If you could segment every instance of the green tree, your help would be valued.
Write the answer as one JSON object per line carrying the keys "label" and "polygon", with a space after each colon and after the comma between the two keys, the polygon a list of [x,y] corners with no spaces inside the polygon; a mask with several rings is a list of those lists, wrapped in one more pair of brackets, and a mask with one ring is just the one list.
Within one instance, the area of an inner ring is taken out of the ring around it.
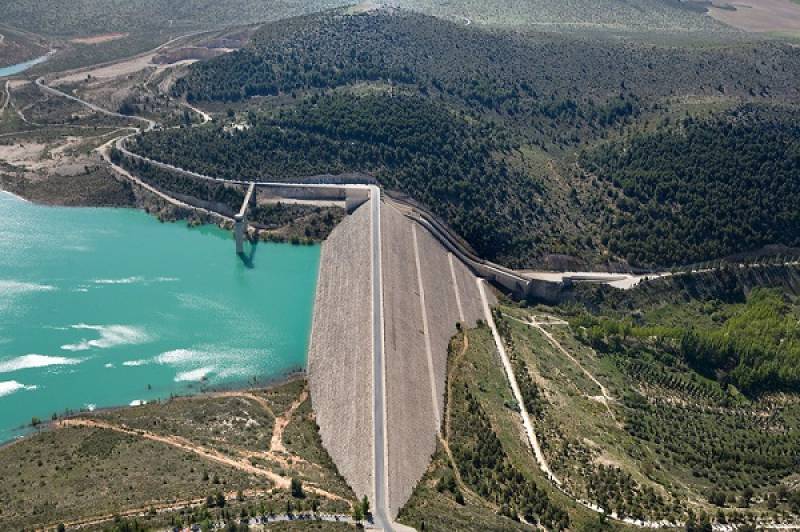
{"label": "green tree", "polygon": [[292,477],[291,482],[291,495],[295,498],[301,499],[305,497],[302,480],[296,477]]}
{"label": "green tree", "polygon": [[368,499],[366,495],[364,495],[361,502],[361,512],[365,519],[369,519],[371,514],[370,509],[370,504]]}
{"label": "green tree", "polygon": [[364,518],[362,505],[357,503],[354,507],[352,514],[353,519],[356,523],[360,523]]}

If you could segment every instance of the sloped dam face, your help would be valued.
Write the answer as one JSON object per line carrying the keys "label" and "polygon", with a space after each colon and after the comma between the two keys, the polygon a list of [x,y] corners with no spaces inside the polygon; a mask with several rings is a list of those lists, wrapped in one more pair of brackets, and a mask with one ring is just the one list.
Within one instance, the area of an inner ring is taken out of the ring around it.
{"label": "sloped dam face", "polygon": [[[405,503],[424,472],[434,451],[444,405],[447,347],[459,321],[471,327],[484,316],[475,276],[422,227],[404,216],[390,205],[382,204],[380,225],[381,243],[379,253],[382,266],[383,344],[385,407],[385,487],[388,509],[394,518]],[[372,254],[370,205],[365,204],[342,222],[323,245],[309,359],[310,388],[323,442],[343,475],[359,496],[374,494],[374,452],[372,325]]]}
{"label": "sloped dam face", "polygon": [[261,244],[246,250],[250,257],[248,266],[236,255],[231,234],[212,226],[189,229],[182,223],[163,224],[143,212],[123,209],[81,209],[37,206],[0,192],[0,442],[24,433],[34,417],[47,421],[53,413],[122,405],[200,391],[210,387],[245,385],[270,380],[305,367],[319,259],[319,246],[293,246],[286,244]]}

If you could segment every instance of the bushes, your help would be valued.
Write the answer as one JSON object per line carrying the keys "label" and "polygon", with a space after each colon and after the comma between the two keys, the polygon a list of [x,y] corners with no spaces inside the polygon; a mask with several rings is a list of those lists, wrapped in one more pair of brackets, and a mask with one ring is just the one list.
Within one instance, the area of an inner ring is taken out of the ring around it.
{"label": "bushes", "polygon": [[524,229],[534,222],[538,190],[532,181],[503,162],[501,155],[511,148],[510,139],[488,122],[476,122],[450,108],[439,106],[419,97],[375,95],[360,97],[349,95],[334,95],[310,99],[276,117],[253,114],[251,127],[243,131],[225,132],[222,126],[153,132],[141,135],[131,147],[132,152],[198,172],[226,178],[284,180],[318,174],[357,171],[374,173],[383,186],[400,190],[429,205],[436,213],[444,218],[484,256],[495,259],[527,256],[533,251],[535,235]]}

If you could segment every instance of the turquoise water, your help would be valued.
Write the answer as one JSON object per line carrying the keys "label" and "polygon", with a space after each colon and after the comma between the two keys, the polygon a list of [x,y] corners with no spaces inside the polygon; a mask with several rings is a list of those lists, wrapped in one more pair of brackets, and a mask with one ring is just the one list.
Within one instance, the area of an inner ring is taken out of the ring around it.
{"label": "turquoise water", "polygon": [[21,63],[4,67],[0,67],[0,78],[18,74],[36,65],[44,62],[49,58],[50,54],[46,54],[46,55]]}
{"label": "turquoise water", "polygon": [[55,412],[123,405],[197,391],[207,387],[226,387],[275,378],[305,366],[320,247],[264,243],[256,245],[248,268],[236,254],[231,234],[212,226],[189,229],[184,223],[164,224],[140,211],[125,209],[56,208],[33,205],[0,191],[0,442],[24,433],[33,416],[46,420]]}

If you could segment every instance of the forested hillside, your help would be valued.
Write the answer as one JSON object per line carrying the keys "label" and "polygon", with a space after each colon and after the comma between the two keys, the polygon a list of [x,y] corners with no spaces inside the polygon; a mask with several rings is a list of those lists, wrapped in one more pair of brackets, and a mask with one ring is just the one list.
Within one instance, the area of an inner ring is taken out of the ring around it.
{"label": "forested hillside", "polygon": [[[649,139],[652,123],[684,117],[672,108],[687,100],[719,102],[722,110],[748,102],[785,104],[800,99],[800,57],[791,46],[776,42],[740,43],[695,47],[656,46],[598,37],[478,29],[410,12],[380,10],[357,15],[337,11],[301,17],[263,26],[245,49],[194,66],[173,87],[174,95],[198,102],[217,102],[248,112],[229,114],[228,126],[237,119],[246,122],[244,131],[218,124],[206,129],[147,134],[135,148],[157,158],[216,175],[298,177],[325,172],[361,171],[374,174],[384,186],[398,189],[429,205],[486,257],[513,266],[536,266],[544,257],[569,255],[584,263],[621,259],[638,266],[662,267],[744,251],[772,242],[793,243],[791,230],[780,234],[780,224],[797,220],[784,213],[793,185],[785,183],[791,171],[790,131],[777,133],[781,126],[773,124],[772,153],[790,165],[777,175],[753,158],[760,148],[736,149],[767,126],[760,120],[718,138],[715,119],[685,122],[694,138],[680,143],[681,132],[659,149],[662,160],[634,185],[619,177],[612,153],[605,157],[598,143],[620,138]],[[780,214],[769,216],[753,194],[765,186],[770,197],[779,197]],[[751,195],[732,210],[704,223],[714,210],[730,204],[739,185]],[[726,150],[724,175],[703,160],[703,152]],[[675,176],[687,161],[704,167],[702,177]],[[748,177],[729,178],[732,167],[749,162]],[[665,202],[683,207],[677,211],[660,202],[667,188],[680,196]],[[583,166],[593,171],[587,175],[576,170],[575,157],[584,150]],[[732,222],[741,219],[746,223],[731,230]]]}
{"label": "forested hillside", "polygon": [[503,162],[501,156],[513,147],[508,137],[489,124],[472,123],[467,116],[456,114],[417,96],[339,95],[311,99],[273,118],[252,113],[248,129],[225,132],[222,126],[158,132],[139,137],[131,149],[159,160],[170,160],[183,167],[224,178],[282,180],[317,174],[356,170],[375,174],[385,187],[410,191],[444,217],[484,255],[503,258],[528,253],[534,245],[523,229],[535,222],[538,186]]}
{"label": "forested hillside", "polygon": [[586,169],[611,182],[623,191],[617,202],[619,210],[606,230],[610,250],[638,264],[684,264],[727,255],[773,243],[800,246],[800,113],[782,108],[773,109],[747,106],[710,119],[686,119],[677,125],[596,148],[582,158],[581,163]]}
{"label": "forested hillside", "polygon": [[333,13],[312,15],[265,25],[254,37],[249,48],[196,66],[177,87],[177,93],[186,93],[190,99],[235,101],[246,97],[345,85],[358,81],[386,81],[414,85],[424,92],[455,97],[459,100],[509,114],[522,113],[524,118],[555,111],[559,105],[570,107],[617,98],[621,93],[647,99],[684,93],[753,95],[768,93],[774,96],[797,97],[799,88],[795,82],[800,59],[790,46],[768,43],[701,48],[659,47],[601,38],[537,33],[519,34],[477,29],[402,10],[393,14],[383,12],[349,16]]}

